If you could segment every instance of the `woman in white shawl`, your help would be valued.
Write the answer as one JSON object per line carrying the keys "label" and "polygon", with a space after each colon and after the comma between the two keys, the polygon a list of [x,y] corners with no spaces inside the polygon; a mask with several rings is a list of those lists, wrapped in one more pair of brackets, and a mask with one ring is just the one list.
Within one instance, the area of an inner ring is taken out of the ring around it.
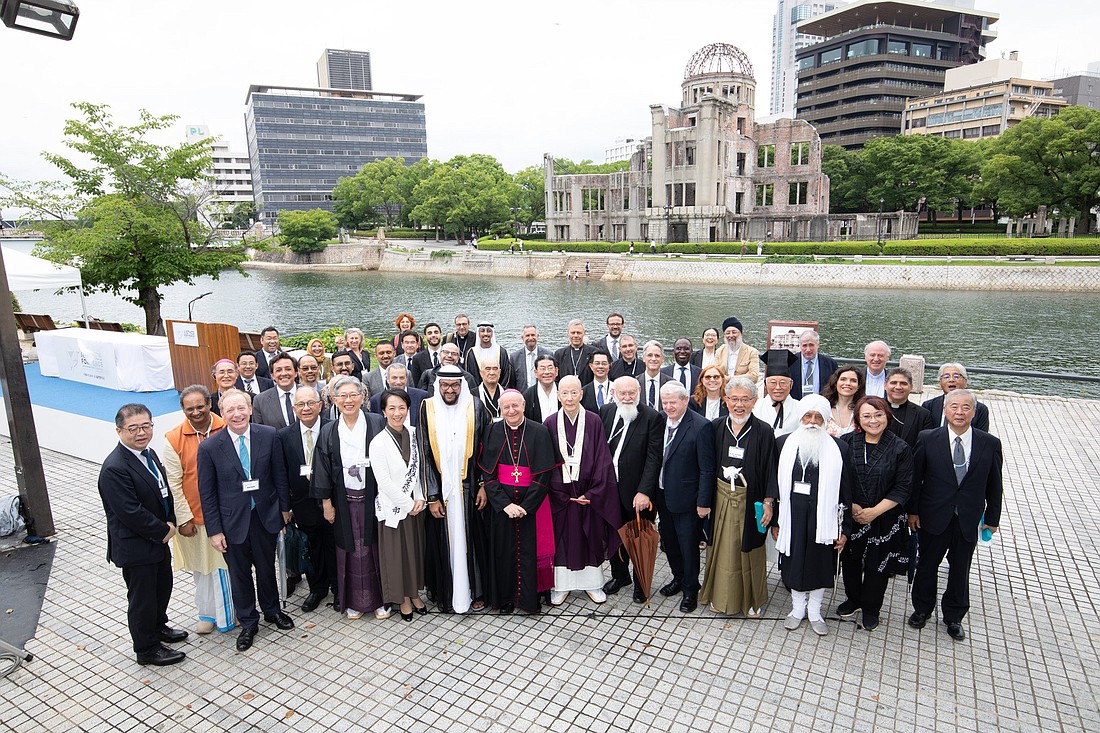
{"label": "woman in white shawl", "polygon": [[385,603],[399,605],[402,619],[412,621],[413,613],[426,614],[427,610],[419,592],[424,586],[424,528],[422,511],[425,505],[419,474],[419,454],[412,428],[404,425],[410,405],[408,393],[401,389],[388,389],[381,394],[379,404],[386,419],[386,427],[374,437],[369,446],[370,463],[378,486],[376,510],[382,594]]}

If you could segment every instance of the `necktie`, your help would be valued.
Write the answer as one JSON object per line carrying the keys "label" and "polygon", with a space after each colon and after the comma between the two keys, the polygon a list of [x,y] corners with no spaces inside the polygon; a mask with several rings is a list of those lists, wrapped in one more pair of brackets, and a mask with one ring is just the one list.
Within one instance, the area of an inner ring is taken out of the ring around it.
{"label": "necktie", "polygon": [[667,457],[669,450],[670,445],[673,441],[675,434],[677,428],[670,426],[667,431],[667,435],[666,442],[664,448],[664,456]]}
{"label": "necktie", "polygon": [[656,402],[656,393],[655,380],[650,377],[649,383],[648,398],[649,406],[655,408]]}
{"label": "necktie", "polygon": [[[152,457],[152,453],[150,449],[146,448],[140,452],[144,459],[148,469],[153,476],[157,479],[158,487],[162,487],[162,479],[159,471]],[[166,516],[170,513],[167,497],[162,497],[162,501]]]}
{"label": "necktie", "polygon": [[[251,480],[251,475],[250,458],[248,448],[246,444],[245,437],[242,435],[238,437],[239,445],[238,451],[241,464],[246,476],[246,479]],[[255,509],[255,504],[254,499],[250,499],[250,509]]]}
{"label": "necktie", "polygon": [[776,418],[773,424],[773,429],[778,429],[782,427],[783,421],[783,402],[777,402],[773,401],[773,406],[776,410]]}
{"label": "necktie", "polygon": [[686,367],[682,366],[680,368],[680,376],[679,378],[684,387],[688,389],[688,378],[686,374]]}
{"label": "necktie", "polygon": [[286,424],[289,425],[294,422],[294,416],[290,392],[284,392],[286,417]]}
{"label": "necktie", "polygon": [[603,407],[604,403],[603,389],[604,389],[603,385],[597,385],[597,406],[601,408]]}
{"label": "necktie", "polygon": [[253,379],[249,379],[245,381],[246,390],[250,395],[254,395],[253,384]]}
{"label": "necktie", "polygon": [[954,441],[953,458],[954,469],[958,484],[961,484],[967,472],[965,453],[962,442],[961,437],[956,436]]}
{"label": "necktie", "polygon": [[306,433],[306,465],[312,465],[312,457],[314,450],[313,430],[309,429]]}
{"label": "necktie", "polygon": [[813,374],[814,364],[813,360],[808,360],[803,371],[804,375],[803,386],[803,393],[808,394],[814,392],[813,386],[814,382]]}
{"label": "necktie", "polygon": [[432,352],[433,364],[434,368],[439,368],[440,364],[438,356],[438,352]]}
{"label": "necktie", "polygon": [[612,349],[611,347],[612,354],[612,359],[613,361],[619,358],[619,352],[618,339],[612,339]]}

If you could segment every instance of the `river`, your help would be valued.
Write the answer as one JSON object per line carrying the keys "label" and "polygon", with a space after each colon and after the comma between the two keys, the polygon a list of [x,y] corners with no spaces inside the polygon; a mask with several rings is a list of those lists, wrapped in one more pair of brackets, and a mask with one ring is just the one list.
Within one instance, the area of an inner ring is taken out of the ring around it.
{"label": "river", "polygon": [[[557,348],[565,343],[566,323],[575,316],[584,320],[593,339],[603,334],[606,315],[613,311],[624,314],[628,331],[643,339],[656,338],[669,347],[675,338],[687,335],[698,345],[701,332],[734,314],[744,323],[747,342],[759,348],[765,339],[768,320],[819,320],[824,352],[835,356],[858,357],[869,340],[883,339],[892,345],[895,359],[904,353],[923,354],[929,363],[958,360],[967,365],[1100,376],[1100,359],[1066,358],[1077,346],[1096,342],[1095,314],[1100,312],[1100,295],[1067,293],[953,292],[922,290],[816,289],[695,286],[685,289],[674,284],[471,278],[371,272],[288,272],[252,271],[247,277],[231,272],[216,281],[200,277],[194,286],[175,285],[164,289],[164,319],[187,319],[187,301],[204,292],[213,293],[194,305],[195,319],[230,323],[254,332],[272,323],[287,335],[311,331],[337,324],[360,326],[370,336],[392,335],[396,313],[409,311],[421,326],[434,319],[449,330],[455,313],[466,312],[474,324],[483,319],[495,323],[500,342],[508,349],[518,348],[522,325],[537,323],[545,345]],[[970,384],[976,388],[1079,397],[1100,397],[1100,384],[974,375]],[[81,315],[78,295],[35,291],[17,293],[25,312],[49,314],[62,321],[76,320]],[[87,297],[91,317],[144,324],[141,310],[113,295],[95,294]]]}

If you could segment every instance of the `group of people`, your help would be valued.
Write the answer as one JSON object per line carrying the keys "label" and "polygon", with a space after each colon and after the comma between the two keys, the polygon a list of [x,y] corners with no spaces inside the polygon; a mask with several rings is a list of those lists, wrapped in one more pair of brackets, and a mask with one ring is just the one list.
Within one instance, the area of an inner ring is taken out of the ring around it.
{"label": "group of people", "polygon": [[891,348],[879,340],[867,345],[864,365],[842,365],[820,351],[818,333],[802,333],[799,350],[757,350],[744,342],[742,323],[734,316],[703,332],[701,349],[684,337],[673,342],[671,365],[660,342],[637,343],[618,312],[607,316],[607,334],[591,340],[581,320],[568,323],[567,344],[553,351],[542,346],[537,326],[522,328],[523,347],[511,353],[497,342],[494,324],[458,315],[448,335],[434,322],[417,331],[410,313],[396,318],[397,333],[366,351],[362,331],[349,328],[332,354],[316,339],[298,356],[282,349],[277,328],[263,330],[260,349],[212,365],[212,387],[188,386],[179,397],[186,420],[168,431],[160,455],[151,449],[152,415],[142,404],[124,405],[115,418],[120,444],[105,462],[98,483],[109,525],[108,557],[124,570],[134,651],[142,664],[173,664],[185,655],[169,646],[189,635],[167,624],[173,569],[194,573],[198,634],[240,627],[237,650],[250,649],[262,619],[285,631],[295,626],[279,599],[275,562],[277,537],[291,521],[308,539],[304,613],[315,611],[331,595],[334,609],[350,618],[426,615],[430,602],[442,613],[537,611],[580,592],[596,605],[631,585],[635,603],[649,596],[620,540],[619,528],[636,517],[655,520],[672,579],[658,590],[690,614],[702,603],[715,613],[759,618],[768,600],[766,543],[770,532],[792,603],[783,626],[827,635],[823,597],[840,573],[846,598],[834,612],[876,629],[890,576],[915,571],[909,625],[921,629],[934,612],[938,568],[946,555],[950,569],[940,611],[950,637],[964,639],[962,622],[969,607],[969,567],[979,531],[996,532],[1001,514],[1001,449],[959,363],[939,367],[940,396],[921,405],[910,400],[913,376],[903,368],[887,369]]}

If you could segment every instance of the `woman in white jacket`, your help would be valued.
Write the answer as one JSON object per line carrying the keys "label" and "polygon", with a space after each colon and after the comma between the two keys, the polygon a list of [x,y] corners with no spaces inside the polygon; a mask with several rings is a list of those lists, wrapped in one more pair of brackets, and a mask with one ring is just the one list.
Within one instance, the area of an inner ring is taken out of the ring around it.
{"label": "woman in white jacket", "polygon": [[370,464],[378,486],[376,509],[380,569],[383,602],[399,606],[404,621],[412,621],[413,613],[426,614],[427,609],[420,597],[420,591],[424,586],[424,532],[422,511],[425,505],[423,490],[419,477],[419,457],[413,428],[405,425],[411,399],[404,389],[390,389],[381,393],[380,406],[386,419],[386,428],[375,436],[369,446]]}

